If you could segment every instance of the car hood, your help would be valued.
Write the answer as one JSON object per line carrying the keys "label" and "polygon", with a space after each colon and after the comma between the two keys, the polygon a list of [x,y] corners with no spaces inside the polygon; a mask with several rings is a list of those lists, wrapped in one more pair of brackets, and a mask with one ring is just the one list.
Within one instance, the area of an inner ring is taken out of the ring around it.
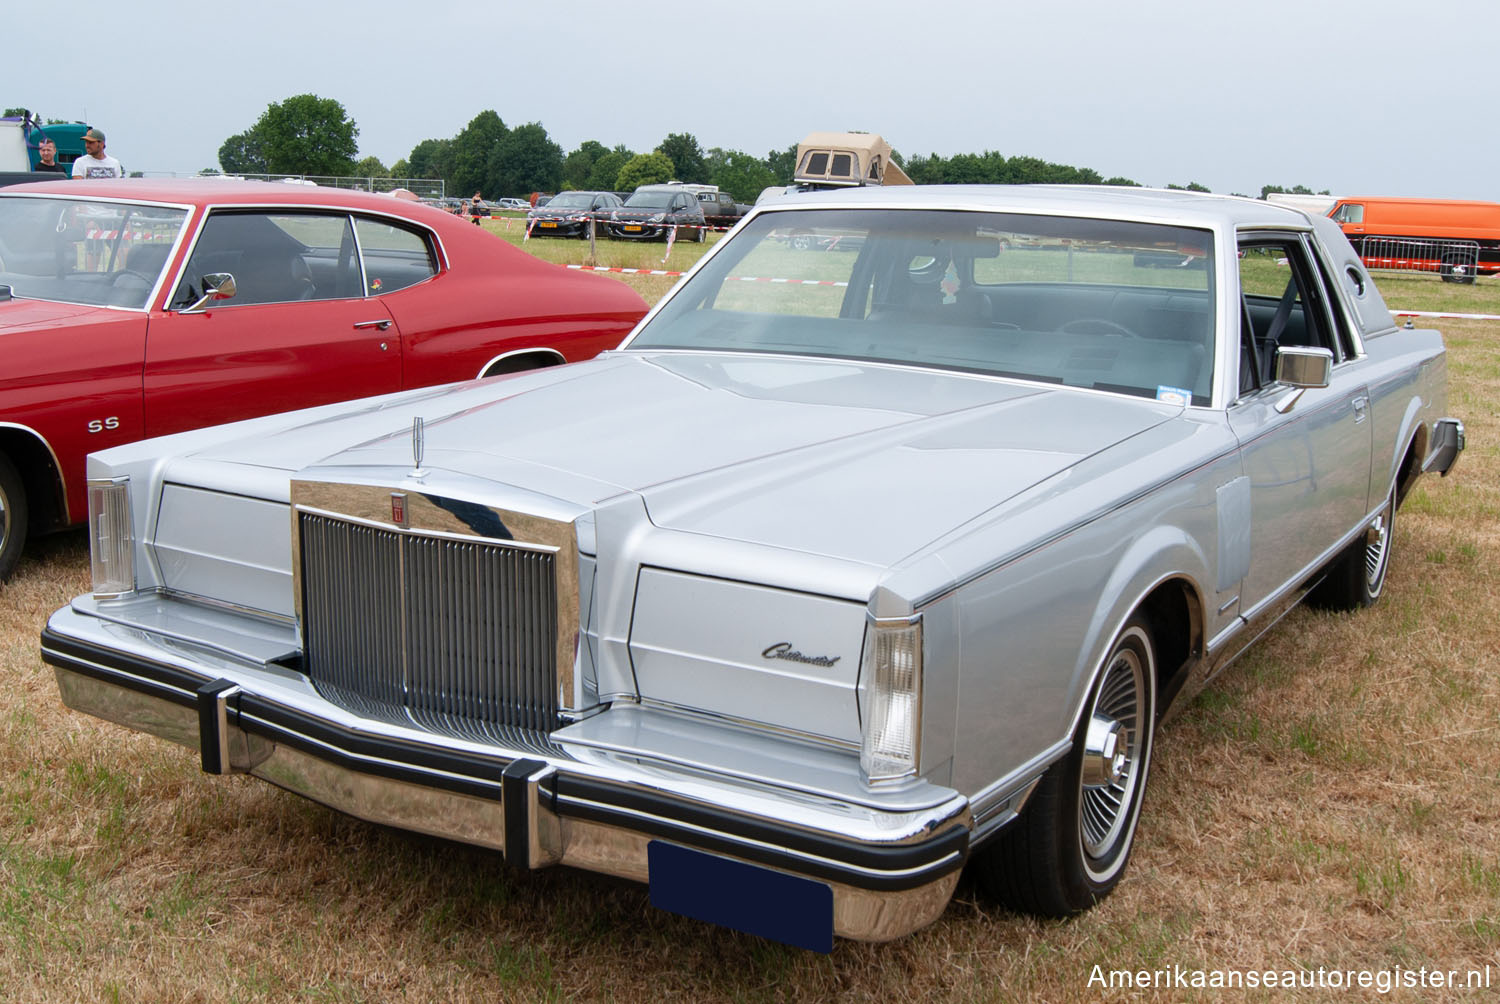
{"label": "car hood", "polygon": [[73,304],[17,298],[0,303],[0,335],[19,330],[40,328],[71,323],[77,318],[98,315],[107,309],[98,306]]}
{"label": "car hood", "polygon": [[231,490],[237,478],[224,471],[246,465],[287,471],[300,477],[395,484],[413,468],[412,416],[424,418],[425,490],[470,495],[492,481],[587,508],[625,492],[639,494],[655,526],[885,566],[1087,457],[1173,417],[1179,409],[1147,401],[958,374],[847,362],[718,354],[655,354],[624,352],[556,370],[388,398],[343,413],[323,409],[268,433],[263,423],[245,423],[255,433],[179,457],[167,477]]}

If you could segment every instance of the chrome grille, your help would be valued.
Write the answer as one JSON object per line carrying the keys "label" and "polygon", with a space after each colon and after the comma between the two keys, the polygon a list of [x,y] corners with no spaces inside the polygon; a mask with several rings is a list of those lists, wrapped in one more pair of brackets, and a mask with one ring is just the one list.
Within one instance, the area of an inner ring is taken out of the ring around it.
{"label": "chrome grille", "polygon": [[499,541],[400,530],[304,511],[299,513],[304,668],[324,697],[359,714],[407,720],[428,729],[462,735],[498,726],[548,732],[558,726],[557,617],[556,557],[552,552]]}

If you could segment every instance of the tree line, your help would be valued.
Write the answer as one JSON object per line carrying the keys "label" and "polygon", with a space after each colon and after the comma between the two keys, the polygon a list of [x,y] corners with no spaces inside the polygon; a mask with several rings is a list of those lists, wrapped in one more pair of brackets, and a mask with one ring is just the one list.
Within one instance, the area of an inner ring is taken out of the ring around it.
{"label": "tree line", "polygon": [[[670,181],[715,185],[741,202],[752,202],[766,187],[790,184],[795,167],[796,143],[760,156],[735,149],[703,148],[691,133],[671,133],[649,153],[587,140],[566,154],[538,121],[509,127],[493,109],[480,112],[456,136],[423,140],[408,155],[387,167],[375,156],[358,159],[358,128],[338,101],[304,93],[271,105],[252,127],[225,140],[219,151],[219,167],[231,175],[268,173],[366,177],[441,178],[450,193],[479,193],[490,198],[570,189],[630,191],[640,185]],[[892,156],[916,184],[1091,184],[1137,186],[1134,180],[1117,176],[1108,178],[1090,168],[1047,162],[1036,157],[1006,155],[988,150],[978,154]],[[1313,193],[1304,186],[1266,185],[1260,197],[1275,192]],[[1167,187],[1209,192],[1208,188],[1192,182]]]}

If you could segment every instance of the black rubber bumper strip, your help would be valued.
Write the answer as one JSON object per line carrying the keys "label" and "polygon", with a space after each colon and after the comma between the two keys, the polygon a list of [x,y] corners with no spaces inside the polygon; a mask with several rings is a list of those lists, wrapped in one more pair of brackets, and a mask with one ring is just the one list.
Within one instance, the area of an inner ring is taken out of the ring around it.
{"label": "black rubber bumper strip", "polygon": [[[560,774],[552,781],[558,815],[609,824],[709,850],[730,854],[799,873],[838,881],[858,888],[895,892],[924,885],[962,867],[967,857],[970,832],[959,824],[911,843],[879,845],[813,833],[746,817],[699,803],[690,805],[666,795],[632,790],[574,775]],[[827,859],[826,863],[802,856]]]}
{"label": "black rubber bumper strip", "polygon": [[[561,816],[590,820],[767,865],[875,891],[897,891],[925,885],[961,867],[968,854],[970,830],[958,824],[912,843],[879,846],[748,817],[701,803],[690,803],[668,795],[560,772],[541,785],[538,802]],[[350,771],[488,799],[500,797],[507,767],[528,757],[487,756],[440,749],[352,731],[242,691],[235,697],[237,727]],[[42,632],[45,661],[89,677],[198,710],[203,677],[150,661]]]}
{"label": "black rubber bumper strip", "polygon": [[136,658],[111,649],[104,649],[58,635],[47,628],[41,634],[42,657],[45,662],[85,676],[187,707],[197,708],[197,690],[205,682],[202,676],[173,668],[153,661]]}

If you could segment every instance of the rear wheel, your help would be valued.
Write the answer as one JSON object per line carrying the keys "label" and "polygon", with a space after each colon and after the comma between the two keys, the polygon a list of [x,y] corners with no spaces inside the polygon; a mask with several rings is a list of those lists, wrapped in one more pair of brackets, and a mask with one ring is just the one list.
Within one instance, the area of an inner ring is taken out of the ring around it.
{"label": "rear wheel", "polygon": [[1383,508],[1363,534],[1354,541],[1334,560],[1323,579],[1308,596],[1309,604],[1323,609],[1349,611],[1372,606],[1380,597],[1391,559],[1397,493],[1394,487]]}
{"label": "rear wheel", "polygon": [[1472,263],[1466,257],[1459,255],[1449,255],[1443,259],[1440,265],[1440,274],[1444,282],[1471,284],[1475,281],[1475,270]]}
{"label": "rear wheel", "polygon": [[17,471],[6,456],[0,453],[0,583],[8,579],[19,561],[27,532],[28,512],[24,486]]}
{"label": "rear wheel", "polygon": [[1118,884],[1127,863],[1141,811],[1154,736],[1155,704],[1155,651],[1149,623],[1138,613],[1129,620],[1116,638],[1083,712],[1070,754],[1047,771],[1021,815],[975,863],[978,880],[987,891],[1013,909],[1042,916],[1063,917],[1084,911],[1106,896]]}

